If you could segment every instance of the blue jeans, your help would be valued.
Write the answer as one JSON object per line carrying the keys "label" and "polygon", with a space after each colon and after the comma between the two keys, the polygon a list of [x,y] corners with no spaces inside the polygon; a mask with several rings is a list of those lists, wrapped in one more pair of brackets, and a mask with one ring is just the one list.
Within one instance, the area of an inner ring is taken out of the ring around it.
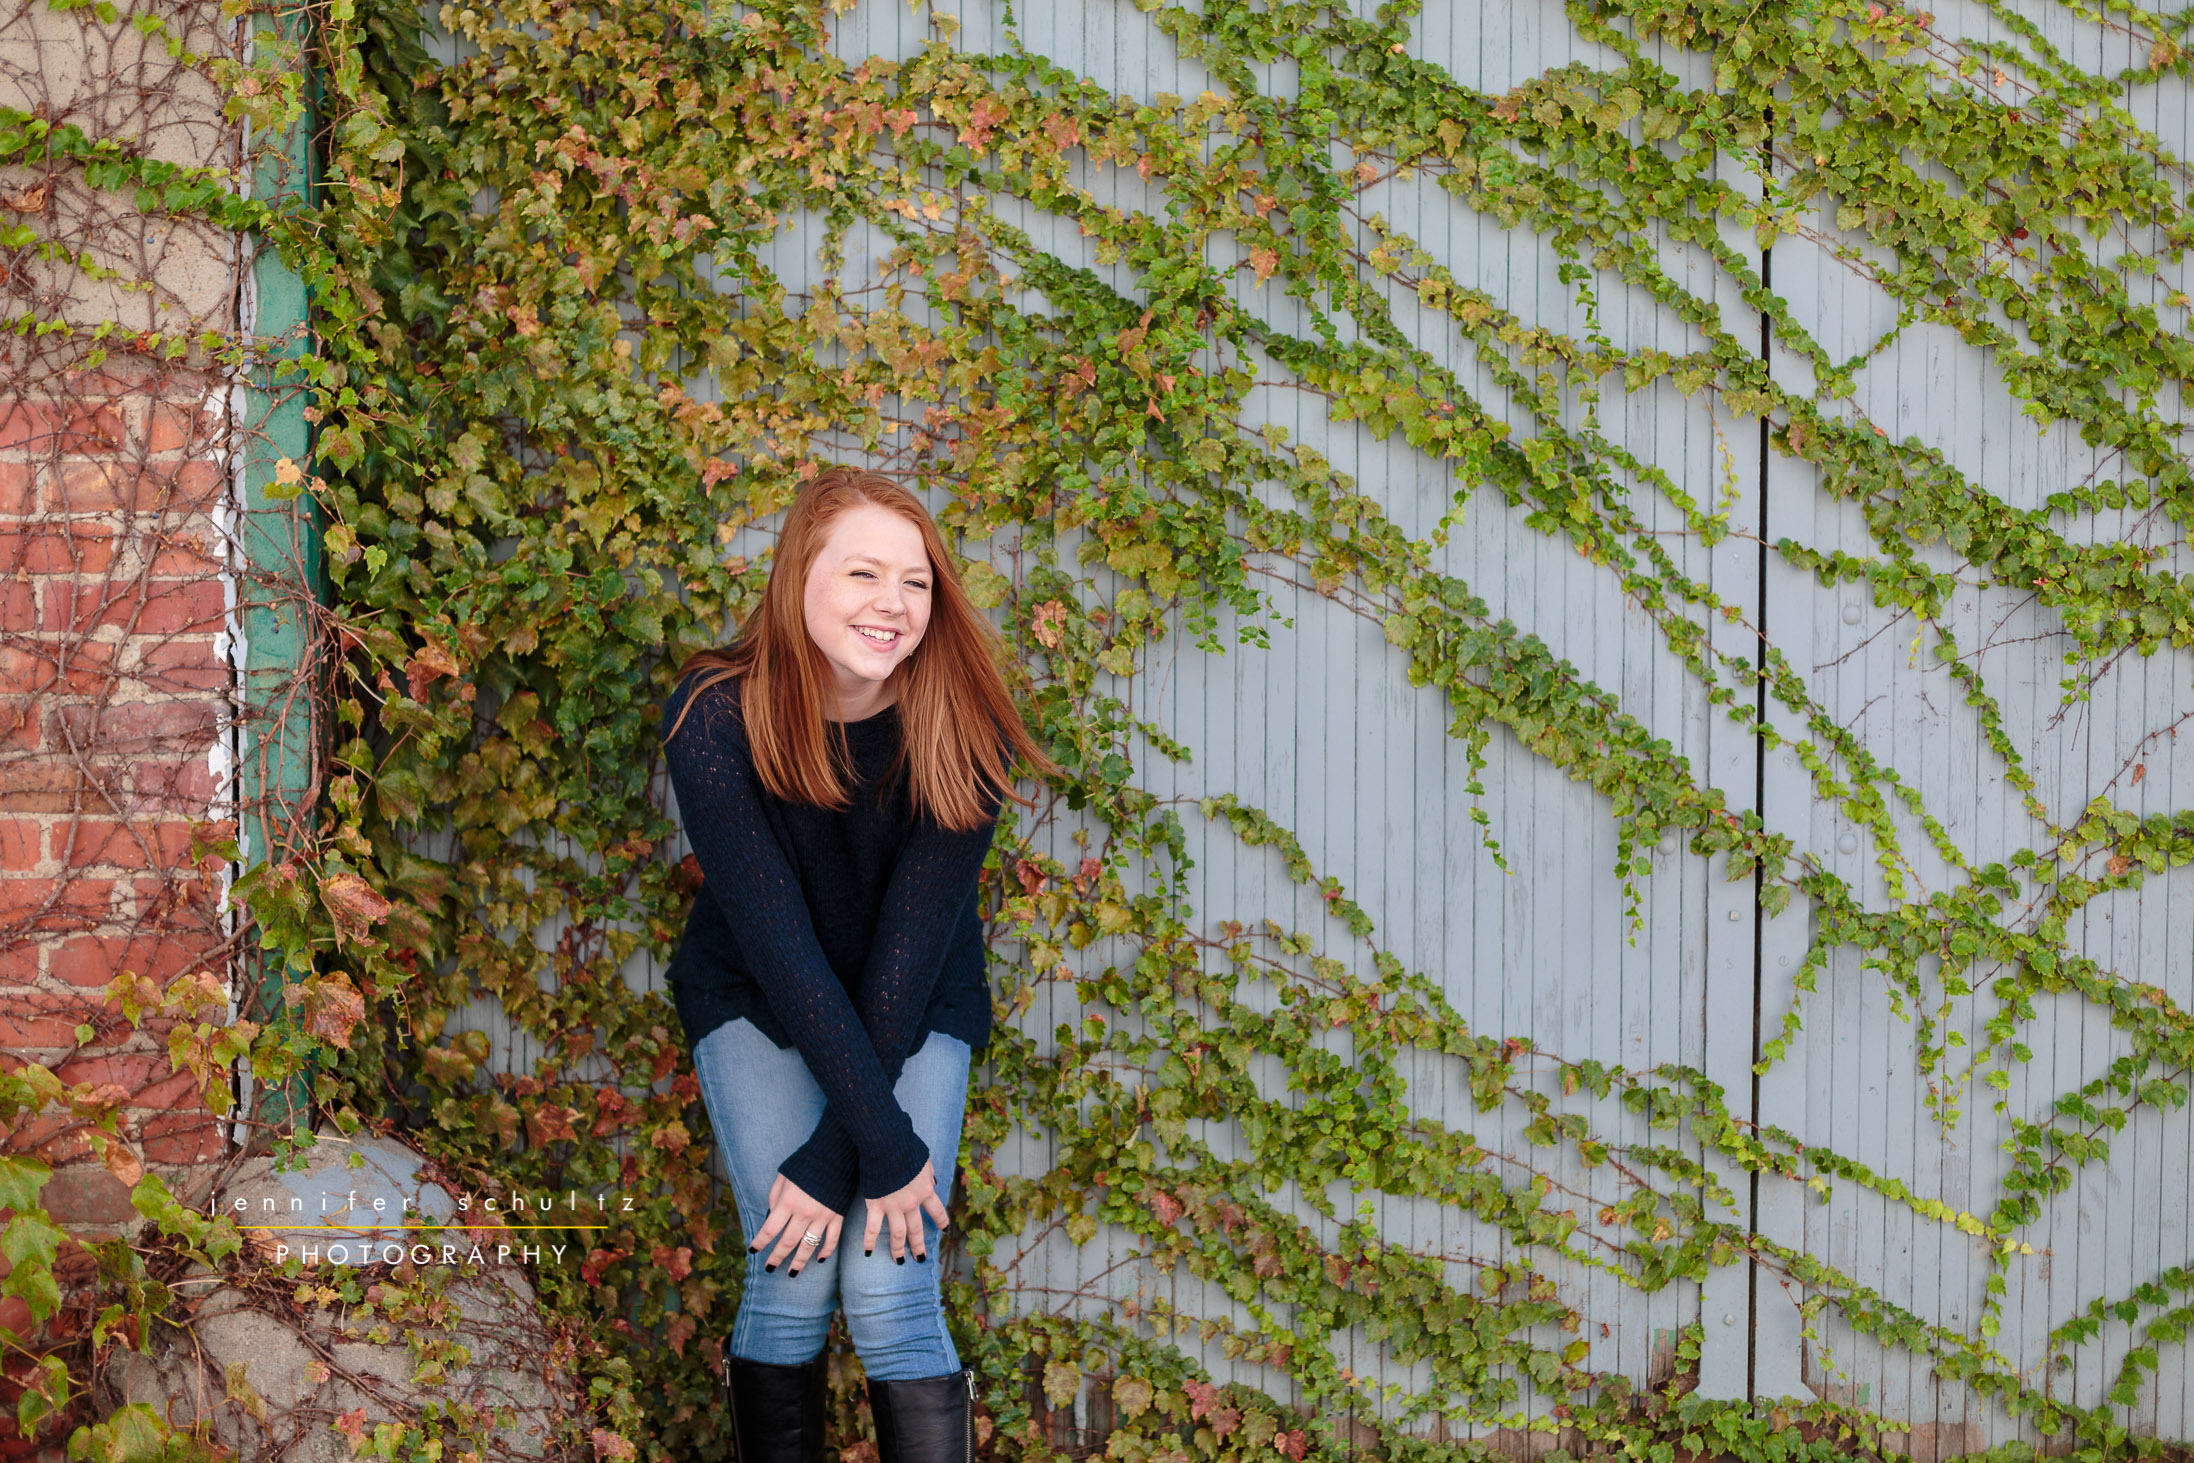
{"label": "blue jeans", "polygon": [[[885,1381],[915,1380],[959,1372],[961,1365],[942,1316],[937,1226],[923,1217],[926,1263],[894,1263],[883,1235],[873,1255],[864,1257],[859,1246],[867,1220],[867,1202],[857,1197],[844,1219],[839,1248],[829,1261],[808,1263],[797,1278],[782,1265],[774,1274],[763,1270],[767,1254],[751,1255],[729,1352],[743,1360],[776,1365],[805,1364],[823,1350],[833,1312],[843,1303],[854,1345],[868,1376]],[[695,1046],[694,1061],[703,1096],[731,1180],[742,1228],[752,1236],[766,1221],[768,1195],[782,1162],[807,1141],[825,1108],[825,1097],[796,1049],[781,1049],[742,1017],[717,1028]],[[948,1200],[957,1161],[971,1059],[969,1045],[945,1033],[931,1033],[903,1067],[893,1093],[929,1150],[941,1200]]]}

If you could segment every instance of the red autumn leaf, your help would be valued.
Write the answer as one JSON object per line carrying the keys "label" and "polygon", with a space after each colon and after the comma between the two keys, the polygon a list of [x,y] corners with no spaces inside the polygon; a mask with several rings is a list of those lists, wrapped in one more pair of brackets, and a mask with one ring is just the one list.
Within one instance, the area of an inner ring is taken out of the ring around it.
{"label": "red autumn leaf", "polygon": [[669,881],[675,891],[682,894],[689,894],[701,888],[706,880],[695,855],[688,853],[682,857],[671,873]]}
{"label": "red autumn leaf", "polygon": [[696,1074],[689,1071],[682,1073],[673,1081],[670,1094],[674,1099],[683,1104],[687,1104],[700,1100],[701,1096],[700,1085]]}
{"label": "red autumn leaf", "polygon": [[597,1248],[589,1252],[581,1267],[582,1279],[586,1285],[595,1286],[602,1283],[602,1276],[608,1267],[627,1257],[629,1252],[623,1249],[607,1250]]}
{"label": "red autumn leaf", "polygon": [[354,1449],[363,1446],[367,1431],[365,1409],[361,1407],[337,1415],[332,1425],[335,1429],[344,1435]]}
{"label": "red autumn leaf", "polygon": [[1307,1433],[1301,1429],[1293,1429],[1276,1435],[1273,1442],[1274,1448],[1300,1463],[1305,1458],[1307,1451]]}
{"label": "red autumn leaf", "polygon": [[339,930],[350,939],[364,938],[370,926],[386,918],[393,906],[356,873],[344,869],[322,881],[321,897]]}
{"label": "red autumn leaf", "polygon": [[685,1280],[692,1272],[691,1258],[693,1253],[691,1247],[681,1246],[674,1249],[664,1244],[654,1247],[651,1258],[658,1269],[662,1270],[671,1281]]}
{"label": "red autumn leaf", "polygon": [[459,675],[459,664],[449,651],[440,645],[430,641],[406,662],[406,675],[409,694],[413,700],[423,700],[428,687],[438,677]]}
{"label": "red autumn leaf", "polygon": [[1211,1383],[1193,1380],[1184,1383],[1183,1389],[1191,1401],[1191,1419],[1201,1419],[1213,1410],[1218,1401],[1218,1389]]}
{"label": "red autumn leaf", "polygon": [[1040,866],[1027,858],[1017,859],[1015,866],[1015,874],[1025,893],[1034,894],[1042,889],[1046,881],[1046,875]]}
{"label": "red autumn leaf", "polygon": [[573,1127],[573,1119],[580,1116],[575,1110],[558,1104],[546,1104],[533,1109],[526,1117],[529,1141],[536,1148],[553,1141],[562,1140],[577,1141],[577,1135]]}
{"label": "red autumn leaf", "polygon": [[598,1138],[608,1136],[629,1120],[635,1110],[633,1104],[614,1088],[604,1088],[597,1093],[596,1105],[598,1114],[592,1129],[592,1135]]}
{"label": "red autumn leaf", "polygon": [[689,1313],[680,1312],[669,1319],[665,1327],[665,1338],[675,1353],[682,1357],[684,1344],[697,1333],[697,1324]]}
{"label": "red autumn leaf", "polygon": [[1238,1409],[1231,1407],[1224,1407],[1216,1410],[1211,1416],[1211,1426],[1216,1436],[1223,1438],[1227,1436],[1239,1426],[1241,1414]]}
{"label": "red autumn leaf", "polygon": [[364,1019],[363,998],[342,972],[331,972],[307,980],[285,990],[285,1000],[288,1005],[301,1009],[301,1023],[306,1034],[348,1051],[351,1031]]}
{"label": "red autumn leaf", "polygon": [[1004,105],[986,98],[978,101],[972,111],[968,124],[961,129],[957,137],[960,142],[973,145],[980,149],[986,145],[991,131],[1010,114]]}
{"label": "red autumn leaf", "polygon": [[596,1457],[604,1463],[625,1463],[635,1457],[637,1451],[633,1443],[617,1434],[601,1428],[592,1429],[591,1438]]}
{"label": "red autumn leaf", "polygon": [[1147,1196],[1147,1200],[1163,1226],[1171,1227],[1184,1213],[1184,1206],[1173,1196],[1162,1190],[1151,1190]]}
{"label": "red autumn leaf", "polygon": [[682,1122],[672,1121],[650,1135],[651,1145],[674,1156],[683,1152],[690,1145],[691,1135]]}

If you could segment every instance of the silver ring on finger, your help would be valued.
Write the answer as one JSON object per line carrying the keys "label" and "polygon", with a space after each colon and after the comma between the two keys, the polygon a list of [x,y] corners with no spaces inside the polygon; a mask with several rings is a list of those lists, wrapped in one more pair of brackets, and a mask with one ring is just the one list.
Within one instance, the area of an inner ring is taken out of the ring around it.
{"label": "silver ring on finger", "polygon": [[804,1247],[818,1247],[823,1241],[824,1235],[813,1231],[808,1231],[803,1236],[800,1242]]}

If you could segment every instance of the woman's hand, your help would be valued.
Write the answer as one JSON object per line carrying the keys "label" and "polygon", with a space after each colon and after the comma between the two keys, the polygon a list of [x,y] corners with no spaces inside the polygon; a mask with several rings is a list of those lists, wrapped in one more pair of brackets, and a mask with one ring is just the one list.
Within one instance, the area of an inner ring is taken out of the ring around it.
{"label": "woman's hand", "polygon": [[890,1251],[895,1261],[903,1264],[910,1246],[917,1262],[928,1259],[921,1217],[926,1211],[942,1231],[948,1222],[947,1210],[937,1192],[932,1164],[926,1162],[917,1176],[897,1192],[867,1201],[867,1219],[863,1241],[864,1256],[873,1253],[881,1228],[888,1222],[890,1229]]}
{"label": "woman's hand", "polygon": [[[843,1215],[824,1206],[780,1173],[773,1182],[768,1198],[769,1208],[764,1224],[750,1242],[750,1253],[759,1253],[774,1242],[774,1249],[764,1266],[772,1272],[790,1256],[789,1274],[796,1277],[812,1259],[818,1262],[829,1259],[839,1243]],[[813,1246],[802,1243],[805,1234],[821,1234],[821,1244]]]}

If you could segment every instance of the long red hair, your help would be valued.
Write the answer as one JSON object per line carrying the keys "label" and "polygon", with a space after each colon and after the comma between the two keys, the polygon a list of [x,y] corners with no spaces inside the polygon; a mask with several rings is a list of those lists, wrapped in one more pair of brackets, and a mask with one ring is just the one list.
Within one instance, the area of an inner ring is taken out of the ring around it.
{"label": "long red hair", "polygon": [[799,492],[786,517],[760,606],[730,646],[697,652],[681,667],[681,678],[697,676],[672,736],[701,695],[714,685],[736,678],[745,736],[764,788],[781,799],[830,808],[846,807],[844,733],[827,719],[832,673],[829,661],[806,630],[803,597],[808,574],[836,518],[851,508],[871,503],[904,517],[919,530],[932,572],[931,615],[919,646],[894,672],[903,739],[897,770],[908,775],[913,809],[950,829],[971,830],[987,820],[996,801],[1011,796],[1012,768],[1016,758],[1038,774],[1057,770],[1024,726],[1002,674],[999,636],[968,598],[935,522],[919,499],[888,476],[835,467],[820,473]]}

